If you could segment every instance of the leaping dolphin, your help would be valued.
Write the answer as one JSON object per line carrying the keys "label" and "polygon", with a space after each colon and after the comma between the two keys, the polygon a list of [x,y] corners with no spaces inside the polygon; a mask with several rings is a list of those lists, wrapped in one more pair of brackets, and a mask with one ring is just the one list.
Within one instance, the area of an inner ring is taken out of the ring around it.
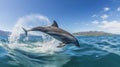
{"label": "leaping dolphin", "polygon": [[56,47],[62,47],[66,45],[67,44],[73,44],[77,46],[78,47],[80,47],[78,40],[71,34],[68,32],[58,27],[58,25],[56,21],[54,20],[52,25],[50,26],[43,27],[41,26],[35,27],[31,29],[27,30],[23,28],[24,32],[25,30],[25,34],[27,37],[27,32],[30,31],[40,31],[49,35],[58,40],[62,42],[62,44],[61,42],[59,46]]}

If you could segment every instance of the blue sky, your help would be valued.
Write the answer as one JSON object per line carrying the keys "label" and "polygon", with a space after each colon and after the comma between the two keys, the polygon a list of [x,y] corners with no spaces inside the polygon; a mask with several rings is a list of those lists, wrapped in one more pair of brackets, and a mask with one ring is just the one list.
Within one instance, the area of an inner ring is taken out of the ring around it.
{"label": "blue sky", "polygon": [[25,16],[33,14],[40,14],[45,16],[48,17],[51,22],[54,20],[56,20],[58,22],[59,26],[60,27],[71,32],[86,31],[93,30],[104,31],[114,33],[120,33],[119,31],[120,27],[120,19],[119,21],[120,13],[120,1],[118,0],[0,0],[0,29],[2,30],[11,31],[14,26],[15,25],[17,20],[22,17]]}

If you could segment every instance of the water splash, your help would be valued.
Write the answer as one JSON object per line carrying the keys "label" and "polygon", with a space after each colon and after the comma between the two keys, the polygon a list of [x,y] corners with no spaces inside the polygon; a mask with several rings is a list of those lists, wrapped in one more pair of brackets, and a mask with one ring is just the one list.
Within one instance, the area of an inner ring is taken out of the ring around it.
{"label": "water splash", "polygon": [[23,30],[22,31],[22,27],[29,27],[27,28],[34,27],[36,25],[37,25],[41,26],[39,25],[43,26],[51,24],[50,23],[49,19],[47,17],[40,15],[36,15],[38,14],[34,15],[25,16],[21,18],[20,17],[16,23],[16,25],[15,25],[9,38],[9,42],[13,44],[14,42],[15,44],[20,37],[20,33],[21,34]]}
{"label": "water splash", "polygon": [[[47,26],[51,24],[48,18],[44,16],[40,15],[35,15],[35,14],[33,15],[25,16],[18,19],[18,21],[17,21],[15,26],[14,27],[10,36],[9,37],[9,44],[8,46],[9,50],[8,48],[9,53],[8,56],[12,58],[15,61],[9,61],[9,64],[14,65],[18,65],[22,64],[26,67],[60,67],[64,64],[68,62],[70,57],[64,54],[61,54],[61,51],[65,51],[61,48],[57,48],[57,44],[58,46],[60,41],[59,41],[43,33],[37,32],[29,32],[29,34],[40,36],[42,36],[43,42],[39,41],[38,41],[31,43],[28,42],[29,38],[29,37],[23,39],[24,42],[19,42],[21,38],[21,34],[24,34],[24,32],[22,28],[23,27],[28,29],[31,28],[38,26]],[[63,59],[62,60],[62,61],[59,60]],[[31,45],[32,44],[34,45]]]}
{"label": "water splash", "polygon": [[[59,41],[55,40],[56,39],[51,38],[51,40],[47,42],[48,41],[44,42],[41,42],[43,43],[39,42],[33,44],[36,45],[37,43],[37,47],[36,47],[32,46],[34,48],[29,48],[27,47],[31,45],[27,44],[21,43],[23,44],[18,43],[18,39],[19,41],[21,34],[25,31],[23,31],[22,27],[29,28],[31,28],[39,25],[40,26],[46,26],[50,25],[50,22],[48,18],[44,16],[40,15],[28,15],[30,16],[25,16],[21,18],[19,18],[15,26],[14,27],[12,32],[9,38],[10,45],[8,46],[13,49],[15,48],[20,49],[20,48],[26,50],[24,51],[28,50],[26,51],[30,51],[34,52],[32,51],[39,52],[48,52],[49,50],[50,53],[58,50],[60,48],[56,48],[56,44],[57,46]],[[42,37],[45,41],[45,38],[47,38],[49,37],[45,35],[47,34],[42,33],[38,33],[37,31],[37,33],[33,32],[30,33],[33,35],[37,35],[37,34],[41,36],[42,36]],[[41,46],[42,44],[42,47],[38,47],[39,46]],[[28,39],[27,37],[25,40]]]}

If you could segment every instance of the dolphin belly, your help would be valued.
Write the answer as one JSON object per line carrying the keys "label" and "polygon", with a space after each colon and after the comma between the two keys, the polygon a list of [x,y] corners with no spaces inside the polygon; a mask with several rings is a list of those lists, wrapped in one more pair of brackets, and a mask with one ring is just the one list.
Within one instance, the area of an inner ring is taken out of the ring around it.
{"label": "dolphin belly", "polygon": [[71,42],[73,41],[66,36],[56,33],[49,33],[47,34],[58,40],[66,44],[70,42]]}

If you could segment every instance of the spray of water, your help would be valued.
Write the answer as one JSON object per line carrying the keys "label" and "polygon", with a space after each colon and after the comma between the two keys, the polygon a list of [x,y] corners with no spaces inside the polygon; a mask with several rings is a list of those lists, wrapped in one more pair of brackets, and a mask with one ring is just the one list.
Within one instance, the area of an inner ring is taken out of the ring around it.
{"label": "spray of water", "polygon": [[[27,29],[32,28],[38,26],[46,26],[51,24],[48,18],[44,16],[36,14],[32,15],[30,15],[19,18],[14,27],[10,36],[9,37],[8,52],[9,50],[8,54],[9,52],[8,56],[12,58],[15,61],[10,61],[8,62],[12,65],[19,65],[19,63],[25,66],[26,67],[60,67],[64,64],[70,60],[68,56],[64,54],[60,54],[62,53],[60,52],[64,50],[62,48],[58,48],[55,46],[59,45],[59,41],[58,41],[45,34],[36,32],[35,34],[35,32],[31,32],[32,35],[37,35],[38,37],[38,35],[42,36],[43,40],[44,40],[46,41],[42,42],[33,42],[32,44],[34,45],[31,45],[31,43],[24,43],[24,42],[20,43],[21,34],[24,34],[24,32],[22,28],[23,27]],[[27,41],[28,37],[26,38],[24,38],[23,41],[26,40],[25,42],[28,42]],[[45,40],[45,39],[49,38],[47,37],[50,37],[50,40]],[[59,60],[61,59],[62,61]]]}
{"label": "spray of water", "polygon": [[19,40],[20,34],[21,34],[23,30],[22,31],[22,27],[32,27],[38,24],[41,25],[45,26],[43,25],[49,25],[50,23],[50,22],[47,17],[40,15],[28,15],[30,16],[25,16],[21,18],[20,17],[16,23],[16,25],[15,25],[9,38],[10,43],[12,43],[12,44],[17,42],[18,38]]}
{"label": "spray of water", "polygon": [[[20,49],[20,48],[25,51],[30,51],[34,52],[32,51],[37,52],[47,52],[51,51],[51,53],[56,50],[56,51],[60,48],[56,48],[55,44],[56,46],[58,44],[58,40],[57,43],[55,39],[50,40],[52,41],[42,43],[38,42],[33,44],[36,45],[36,44],[39,45],[37,46],[42,45],[42,47],[34,47],[36,48],[33,47],[32,49],[27,47],[28,45],[31,46],[28,44],[23,44],[25,43],[22,44],[18,43],[19,38],[20,40],[20,35],[25,32],[23,31],[22,27],[28,28],[26,29],[31,28],[37,26],[46,26],[50,25],[50,22],[48,18],[44,16],[35,14],[33,15],[25,16],[21,18],[19,18],[15,26],[14,27],[10,36],[9,39],[10,44],[9,47],[14,49],[15,48]],[[46,37],[46,35],[42,33],[41,34],[39,32],[39,35],[41,35],[44,40]],[[35,35],[37,34],[33,33],[31,34],[35,34]]]}

